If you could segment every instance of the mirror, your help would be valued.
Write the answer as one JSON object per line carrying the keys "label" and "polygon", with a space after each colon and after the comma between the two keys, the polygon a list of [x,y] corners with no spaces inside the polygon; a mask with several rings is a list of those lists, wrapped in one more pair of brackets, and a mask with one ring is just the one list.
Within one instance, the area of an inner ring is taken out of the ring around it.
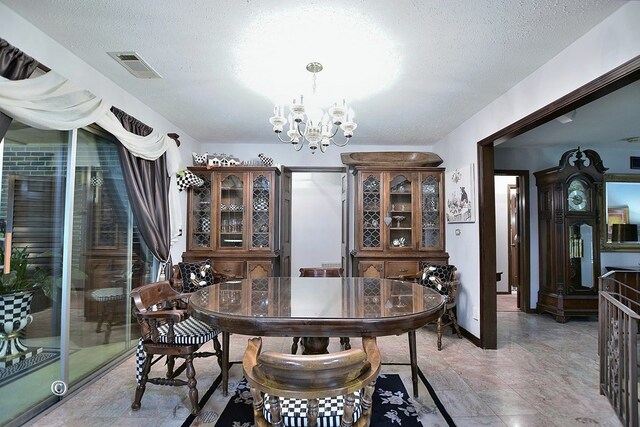
{"label": "mirror", "polygon": [[603,187],[602,208],[603,216],[601,222],[601,251],[615,251],[640,252],[640,241],[638,241],[638,224],[640,224],[640,188],[640,174],[605,174]]}

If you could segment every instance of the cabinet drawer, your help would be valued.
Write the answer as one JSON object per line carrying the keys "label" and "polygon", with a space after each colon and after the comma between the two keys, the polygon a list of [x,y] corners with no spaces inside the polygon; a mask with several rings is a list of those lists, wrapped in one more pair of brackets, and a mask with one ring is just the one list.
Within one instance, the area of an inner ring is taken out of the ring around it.
{"label": "cabinet drawer", "polygon": [[215,261],[213,265],[215,270],[220,273],[228,275],[233,275],[237,277],[244,278],[244,261]]}
{"label": "cabinet drawer", "polygon": [[404,276],[417,273],[418,271],[418,261],[386,261],[385,276],[386,278],[393,277]]}

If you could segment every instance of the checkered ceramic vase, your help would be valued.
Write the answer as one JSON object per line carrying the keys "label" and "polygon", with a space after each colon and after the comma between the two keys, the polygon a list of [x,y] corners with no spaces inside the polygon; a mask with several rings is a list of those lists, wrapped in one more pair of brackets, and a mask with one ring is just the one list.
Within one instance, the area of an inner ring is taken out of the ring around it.
{"label": "checkered ceramic vase", "polygon": [[28,351],[28,347],[22,343],[19,337],[20,331],[30,324],[34,320],[30,313],[33,296],[33,292],[22,292],[8,295],[0,295],[0,366],[9,365],[18,361],[21,355]]}

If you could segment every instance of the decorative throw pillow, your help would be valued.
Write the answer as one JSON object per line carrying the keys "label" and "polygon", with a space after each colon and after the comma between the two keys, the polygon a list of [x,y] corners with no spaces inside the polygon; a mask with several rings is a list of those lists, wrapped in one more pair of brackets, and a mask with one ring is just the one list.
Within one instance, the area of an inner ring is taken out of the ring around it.
{"label": "decorative throw pillow", "polygon": [[214,283],[213,269],[210,260],[200,261],[202,262],[187,263],[179,262],[178,265],[183,283],[183,287],[182,292],[189,293],[210,285]]}
{"label": "decorative throw pillow", "polygon": [[424,262],[420,262],[420,266],[422,270],[421,284],[435,289],[444,295],[448,294],[448,288],[443,283],[448,282],[453,279],[453,275],[456,270],[455,265],[443,264],[433,264]]}
{"label": "decorative throw pillow", "polygon": [[177,172],[177,182],[178,190],[182,191],[192,186],[199,187],[204,184],[204,180],[191,172],[192,171],[186,170]]}

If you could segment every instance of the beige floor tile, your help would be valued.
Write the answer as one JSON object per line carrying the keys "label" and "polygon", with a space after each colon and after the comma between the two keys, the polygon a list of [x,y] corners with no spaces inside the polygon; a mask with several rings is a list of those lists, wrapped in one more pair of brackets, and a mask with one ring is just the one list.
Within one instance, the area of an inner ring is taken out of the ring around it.
{"label": "beige floor tile", "polygon": [[[598,390],[597,321],[572,320],[564,324],[556,323],[550,316],[512,312],[498,313],[498,350],[483,350],[445,330],[442,351],[437,351],[435,328],[429,327],[418,330],[416,338],[419,366],[458,426],[533,426],[582,426],[586,425],[617,426],[621,425],[606,399]],[[142,426],[180,426],[189,414],[190,406],[186,389],[148,385],[140,411],[132,411],[130,407],[135,387],[135,362],[132,356],[74,396],[67,398],[31,424],[37,426]],[[380,337],[378,342],[384,362],[409,363],[407,335],[398,336]],[[199,390],[201,397],[220,371],[214,359],[195,359]],[[240,361],[249,336],[231,335],[229,360]],[[290,352],[291,338],[266,337],[262,340],[264,348],[273,351]],[[339,338],[331,338],[330,351],[339,349]],[[351,338],[353,348],[359,346],[359,339]],[[153,368],[162,374],[163,366],[157,366]]]}

